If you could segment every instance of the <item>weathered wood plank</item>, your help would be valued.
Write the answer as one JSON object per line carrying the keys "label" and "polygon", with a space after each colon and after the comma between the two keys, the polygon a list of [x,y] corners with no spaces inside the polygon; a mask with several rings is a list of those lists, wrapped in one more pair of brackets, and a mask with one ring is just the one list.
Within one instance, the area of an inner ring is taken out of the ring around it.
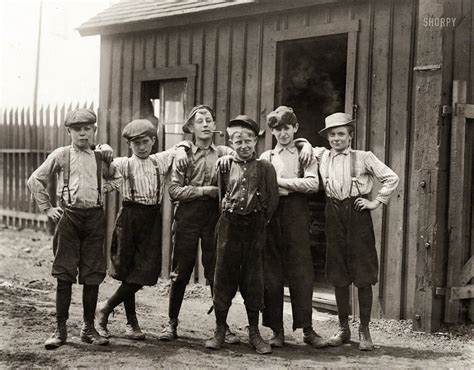
{"label": "weathered wood plank", "polygon": [[108,135],[110,120],[110,112],[109,110],[110,106],[112,59],[112,43],[110,38],[102,36],[101,40],[100,67],[99,92],[99,106],[97,111],[98,121],[98,141],[102,143],[108,143]]}
{"label": "weathered wood plank", "polygon": [[180,56],[180,47],[179,42],[180,42],[178,30],[174,29],[168,33],[168,46],[167,50],[168,50],[167,66],[175,66],[179,64]]}
{"label": "weathered wood plank", "polygon": [[179,45],[180,49],[179,54],[178,65],[185,64],[192,64],[193,46],[192,42],[193,34],[193,30],[189,28],[184,30],[180,30],[179,35]]}
{"label": "weathered wood plank", "polygon": [[463,299],[474,299],[474,286],[473,284],[461,287],[455,287],[451,288],[450,292],[451,292],[450,296],[452,301],[457,301]]}
{"label": "weathered wood plank", "polygon": [[[121,113],[121,124],[119,128],[120,132],[126,124],[132,120],[133,88],[134,58],[134,39],[130,37],[126,37],[124,41],[123,50],[122,82]],[[119,144],[120,144],[117,148],[117,156],[128,156],[128,146],[125,140],[121,136]]]}
{"label": "weathered wood plank", "polygon": [[[215,107],[217,127],[218,130],[225,130],[226,124],[229,118],[229,106],[231,79],[231,73],[233,65],[232,52],[232,40],[233,28],[231,24],[227,24],[225,25],[220,25],[218,31],[217,54],[217,64],[216,69],[217,73],[216,78],[216,103]],[[223,144],[223,138],[217,135],[215,137],[216,143]]]}
{"label": "weathered wood plank", "polygon": [[[157,67],[165,67],[169,65],[169,60],[168,62],[169,54],[169,36],[167,31],[161,31],[155,35],[156,42],[155,43],[156,54],[155,57],[156,60],[155,65]],[[145,49],[150,46],[145,42]]]}
{"label": "weathered wood plank", "polygon": [[233,25],[232,40],[232,53],[231,51],[232,62],[229,97],[229,108],[227,118],[232,118],[239,114],[244,114],[243,106],[244,102],[245,90],[246,57],[247,49],[247,21],[238,21]]}
{"label": "weathered wood plank", "polygon": [[247,46],[246,61],[245,84],[243,111],[246,114],[255,119],[259,116],[258,109],[258,104],[260,97],[258,93],[260,83],[259,70],[260,57],[261,59],[263,25],[260,20],[249,20],[247,27]]}
{"label": "weathered wood plank", "polygon": [[204,28],[199,27],[193,28],[192,37],[192,63],[198,64],[198,72],[196,78],[196,85],[195,100],[191,103],[187,102],[186,113],[189,113],[193,105],[202,103],[203,99],[204,79],[205,38]]}
{"label": "weathered wood plank", "polygon": [[218,50],[217,43],[218,31],[216,25],[212,25],[205,28],[204,33],[204,44],[203,69],[202,73],[203,77],[202,81],[202,103],[209,105],[215,109],[216,103],[217,65],[217,54]]}
{"label": "weathered wood plank", "polygon": [[469,259],[462,268],[459,281],[461,285],[466,285],[470,282],[473,277],[474,279],[474,256],[471,256]]}

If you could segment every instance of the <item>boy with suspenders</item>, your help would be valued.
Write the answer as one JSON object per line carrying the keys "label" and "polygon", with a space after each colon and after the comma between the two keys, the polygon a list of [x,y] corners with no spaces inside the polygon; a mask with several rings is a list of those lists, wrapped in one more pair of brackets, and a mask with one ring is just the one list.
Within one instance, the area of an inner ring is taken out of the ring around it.
{"label": "boy with suspenders", "polygon": [[[360,312],[359,343],[360,350],[374,350],[369,330],[372,302],[372,286],[378,282],[378,263],[373,226],[370,211],[383,204],[387,204],[396,189],[400,178],[370,151],[353,150],[351,146],[355,122],[350,115],[343,113],[335,113],[325,118],[325,128],[318,133],[329,140],[330,150],[323,147],[314,147],[314,153],[318,161],[326,195],[326,236],[327,240],[326,273],[327,280],[334,286],[339,319],[339,330],[329,341],[330,346],[339,346],[350,341],[351,334],[348,322],[349,310],[349,287],[352,282],[358,288],[359,308]],[[367,196],[372,190],[375,177],[382,185],[374,200],[370,201]]]}
{"label": "boy with suspenders", "polygon": [[[67,113],[64,123],[72,140],[72,145],[56,149],[47,158],[39,168],[35,170],[28,180],[28,186],[40,210],[44,211],[48,217],[57,222],[53,243],[54,260],[52,267],[52,275],[57,279],[56,302],[56,311],[57,327],[55,332],[45,343],[46,349],[54,349],[64,344],[67,338],[66,322],[68,318],[71,299],[71,288],[78,274],[79,284],[83,284],[83,295],[84,323],[80,335],[81,341],[97,345],[107,344],[108,340],[100,336],[95,329],[94,320],[99,284],[103,281],[106,271],[106,257],[104,252],[105,222],[102,195],[119,187],[122,179],[116,168],[103,162],[99,153],[92,151],[94,139],[96,116],[91,109],[77,109]],[[61,207],[53,207],[46,188],[51,176],[58,176],[57,194],[61,202]]]}
{"label": "boy with suspenders", "polygon": [[[141,340],[145,339],[145,334],[141,331],[137,318],[135,308],[135,293],[145,285],[151,286],[156,284],[161,271],[161,259],[162,255],[161,240],[162,221],[161,210],[165,180],[178,149],[176,147],[160,153],[150,154],[156,140],[156,129],[151,122],[145,119],[137,119],[126,125],[122,133],[132,151],[132,156],[115,158],[113,163],[122,175],[124,179],[120,190],[123,198],[122,206],[117,217],[113,233],[110,253],[111,263],[111,276],[116,279],[122,281],[121,285],[111,297],[98,305],[97,313],[98,321],[98,330],[101,335],[108,338],[110,334],[107,328],[108,317],[114,308],[123,302],[127,318],[126,335],[129,339]],[[186,153],[182,149],[182,157],[186,158]]]}
{"label": "boy with suspenders", "polygon": [[291,107],[281,106],[267,116],[267,123],[277,141],[275,148],[264,153],[259,157],[272,163],[276,171],[279,188],[279,202],[278,207],[267,230],[267,240],[265,248],[265,308],[263,312],[263,325],[272,328],[274,334],[269,343],[274,347],[283,347],[284,343],[283,320],[283,295],[284,279],[288,282],[291,300],[293,319],[293,330],[303,328],[303,341],[318,349],[328,345],[327,341],[318,335],[312,328],[312,302],[314,274],[310,244],[310,233],[309,229],[310,215],[307,193],[317,193],[319,184],[317,163],[314,158],[308,166],[303,167],[300,163],[294,137],[298,129],[298,121]]}

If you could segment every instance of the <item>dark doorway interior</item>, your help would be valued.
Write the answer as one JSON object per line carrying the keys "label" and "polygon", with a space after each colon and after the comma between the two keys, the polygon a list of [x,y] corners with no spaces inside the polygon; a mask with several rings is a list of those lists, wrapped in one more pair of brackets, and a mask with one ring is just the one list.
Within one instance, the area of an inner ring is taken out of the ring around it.
{"label": "dark doorway interior", "polygon": [[[293,108],[297,116],[300,127],[297,136],[307,138],[313,146],[327,146],[327,140],[318,135],[318,131],[324,127],[324,117],[338,111],[344,111],[347,57],[347,34],[346,34],[280,42],[277,46],[277,66],[275,100],[276,105],[285,105]],[[321,191],[310,197],[311,217],[311,244],[315,277],[315,286],[322,288],[329,288],[325,278],[324,270],[326,245],[324,232],[325,218],[324,213],[325,201],[324,192]]]}

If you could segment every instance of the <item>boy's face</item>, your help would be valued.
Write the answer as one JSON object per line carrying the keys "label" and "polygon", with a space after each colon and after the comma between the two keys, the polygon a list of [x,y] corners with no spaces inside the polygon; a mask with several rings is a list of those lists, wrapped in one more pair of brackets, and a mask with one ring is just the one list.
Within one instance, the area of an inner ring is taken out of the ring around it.
{"label": "boy's face", "polygon": [[286,146],[293,142],[295,133],[298,131],[298,123],[294,126],[287,124],[286,125],[282,125],[272,129],[272,135],[274,135],[278,143],[283,146]]}
{"label": "boy's face", "polygon": [[247,160],[251,158],[255,151],[255,147],[257,143],[257,139],[253,131],[245,128],[240,128],[242,129],[232,134],[229,141],[232,147],[236,153],[238,157],[242,160]]}
{"label": "boy's face", "polygon": [[78,124],[68,128],[68,133],[71,139],[73,146],[81,150],[87,149],[93,144],[94,140],[94,136],[96,129],[95,124]]}
{"label": "boy's face", "polygon": [[352,139],[353,134],[349,134],[347,127],[343,126],[333,128],[328,131],[328,140],[330,144],[331,148],[339,152],[342,152],[350,146]]}
{"label": "boy's face", "polygon": [[194,134],[196,138],[204,140],[208,139],[212,139],[213,135],[213,132],[216,128],[214,120],[210,112],[204,109],[197,112],[194,117],[193,124],[188,129]]}
{"label": "boy's face", "polygon": [[128,142],[131,149],[133,153],[134,154],[138,157],[144,159],[148,157],[150,155],[151,151],[156,139],[155,137],[145,136],[143,137],[137,138]]}

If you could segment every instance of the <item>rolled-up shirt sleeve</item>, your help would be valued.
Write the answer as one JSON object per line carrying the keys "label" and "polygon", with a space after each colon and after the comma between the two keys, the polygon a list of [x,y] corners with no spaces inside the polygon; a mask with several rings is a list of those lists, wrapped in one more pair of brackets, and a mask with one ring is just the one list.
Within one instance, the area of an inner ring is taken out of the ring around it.
{"label": "rolled-up shirt sleeve", "polygon": [[371,152],[367,152],[364,165],[365,165],[367,171],[373,175],[382,185],[380,189],[377,194],[376,199],[377,200],[384,204],[387,204],[397,187],[399,182],[399,176],[389,167],[381,161]]}
{"label": "rolled-up shirt sleeve", "polygon": [[51,200],[47,190],[48,183],[50,182],[51,177],[56,175],[60,170],[60,167],[58,163],[58,158],[62,148],[58,148],[51,153],[46,159],[32,174],[27,181],[27,185],[40,211],[45,211],[52,207]]}
{"label": "rolled-up shirt sleeve", "polygon": [[313,159],[308,167],[304,169],[304,178],[280,178],[279,182],[279,186],[291,191],[295,192],[306,193],[314,193],[318,191],[319,184],[318,171],[318,167],[317,160]]}
{"label": "rolled-up shirt sleeve", "polygon": [[107,165],[104,163],[106,168],[103,172],[103,177],[105,181],[104,182],[102,187],[102,191],[104,194],[115,190],[119,190],[123,180],[122,176],[116,165],[113,162]]}

